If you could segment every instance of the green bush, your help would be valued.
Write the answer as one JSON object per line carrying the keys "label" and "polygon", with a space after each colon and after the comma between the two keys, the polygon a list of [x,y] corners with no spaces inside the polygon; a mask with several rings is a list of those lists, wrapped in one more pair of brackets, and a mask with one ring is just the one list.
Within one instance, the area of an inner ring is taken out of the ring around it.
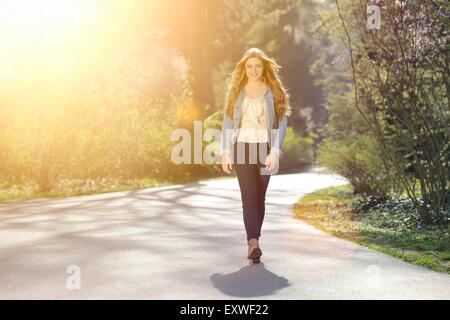
{"label": "green bush", "polygon": [[339,174],[348,179],[352,186],[355,193],[368,196],[375,196],[383,198],[388,198],[391,190],[395,190],[399,189],[398,182],[391,181],[390,175],[386,174],[386,170],[383,164],[376,141],[372,136],[365,134],[351,135],[338,140],[326,139],[319,145],[317,152],[317,156],[319,164]]}
{"label": "green bush", "polygon": [[312,154],[313,137],[312,133],[306,137],[302,137],[295,133],[292,127],[288,127],[286,133],[285,138],[283,144],[283,148],[282,159],[280,162],[280,169],[284,169],[293,168],[306,164],[311,164],[313,155]]}
{"label": "green bush", "polygon": [[[92,180],[113,179],[123,180],[145,178],[169,179],[185,169],[170,163],[170,152],[174,144],[170,138],[172,132],[178,125],[178,110],[189,97],[188,64],[180,54],[155,42],[149,41],[136,44],[90,62],[89,67],[67,75],[67,80],[46,78],[46,86],[33,95],[33,84],[13,83],[2,91],[0,98],[5,102],[0,109],[0,149],[0,179],[12,183],[37,183],[41,192],[51,192],[53,188],[58,188],[58,181],[70,179]],[[31,94],[25,95],[21,92],[29,90]]]}

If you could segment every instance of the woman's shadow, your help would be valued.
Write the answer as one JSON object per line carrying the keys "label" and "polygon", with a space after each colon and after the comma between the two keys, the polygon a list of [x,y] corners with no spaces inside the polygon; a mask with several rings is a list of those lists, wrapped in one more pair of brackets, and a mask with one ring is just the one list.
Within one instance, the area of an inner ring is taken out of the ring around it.
{"label": "woman's shadow", "polygon": [[265,269],[263,262],[256,265],[250,265],[242,268],[238,271],[224,275],[216,273],[211,275],[210,278],[213,285],[227,295],[239,297],[254,297],[270,295],[275,293],[276,291],[289,286],[288,279],[279,276]]}

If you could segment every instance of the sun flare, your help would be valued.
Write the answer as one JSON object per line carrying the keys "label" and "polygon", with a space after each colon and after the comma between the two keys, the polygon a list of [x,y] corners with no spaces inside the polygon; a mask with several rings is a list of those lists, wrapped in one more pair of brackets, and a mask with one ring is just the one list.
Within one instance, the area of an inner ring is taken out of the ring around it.
{"label": "sun flare", "polygon": [[0,0],[0,42],[2,46],[0,52],[0,79],[19,78],[29,78],[44,70],[47,76],[54,74],[69,74],[87,60],[92,57],[96,50],[100,49],[108,37],[104,32],[114,33],[113,25],[110,20],[105,19],[105,15],[117,14],[119,11],[115,1],[106,2],[101,0]]}

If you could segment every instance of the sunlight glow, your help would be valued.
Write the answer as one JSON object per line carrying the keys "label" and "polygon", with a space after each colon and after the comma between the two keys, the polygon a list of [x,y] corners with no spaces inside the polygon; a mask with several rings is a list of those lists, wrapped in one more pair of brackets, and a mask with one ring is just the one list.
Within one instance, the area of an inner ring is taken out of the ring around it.
{"label": "sunlight glow", "polygon": [[[96,9],[98,1],[94,0],[0,0],[0,42],[2,46],[0,52],[0,79],[4,79],[16,77],[29,77],[33,75],[38,67],[47,71],[63,71],[69,67],[79,53],[89,45],[86,37],[90,28],[92,28],[95,21]],[[52,69],[47,69],[51,61]]]}

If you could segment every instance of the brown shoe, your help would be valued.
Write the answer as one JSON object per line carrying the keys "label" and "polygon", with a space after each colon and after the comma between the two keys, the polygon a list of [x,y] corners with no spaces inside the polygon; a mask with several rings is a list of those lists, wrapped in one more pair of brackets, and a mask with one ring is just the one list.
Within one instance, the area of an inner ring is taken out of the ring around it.
{"label": "brown shoe", "polygon": [[258,240],[256,239],[250,239],[248,242],[249,247],[248,250],[248,254],[247,258],[252,260],[254,264],[255,263],[260,263],[260,258],[262,254],[262,252],[260,248],[259,247]]}

